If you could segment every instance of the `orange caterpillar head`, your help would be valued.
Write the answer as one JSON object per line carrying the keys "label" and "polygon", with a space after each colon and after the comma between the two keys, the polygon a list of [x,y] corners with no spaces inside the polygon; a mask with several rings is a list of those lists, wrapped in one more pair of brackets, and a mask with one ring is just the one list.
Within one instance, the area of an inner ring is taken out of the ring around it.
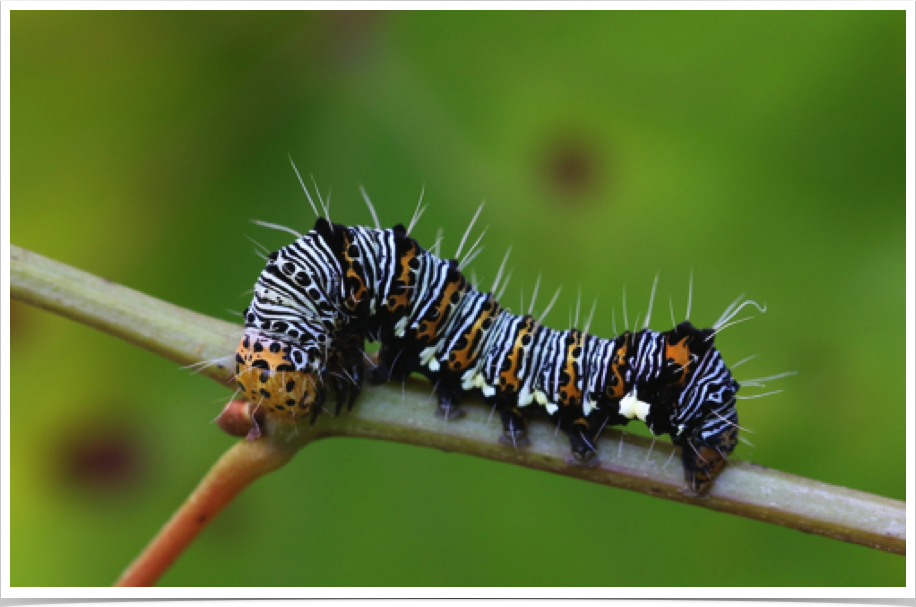
{"label": "orange caterpillar head", "polygon": [[318,374],[308,367],[310,356],[304,349],[249,329],[242,337],[236,353],[236,374],[237,386],[246,399],[266,409],[267,413],[294,419],[312,413],[319,396]]}

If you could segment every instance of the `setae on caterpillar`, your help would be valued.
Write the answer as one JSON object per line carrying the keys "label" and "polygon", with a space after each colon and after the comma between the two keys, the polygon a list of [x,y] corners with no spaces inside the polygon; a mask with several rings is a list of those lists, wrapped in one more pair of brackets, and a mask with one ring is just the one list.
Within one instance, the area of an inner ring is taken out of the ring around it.
{"label": "setae on caterpillar", "polygon": [[367,339],[380,342],[377,365],[368,373],[373,381],[401,380],[416,371],[434,383],[438,401],[437,414],[450,420],[460,416],[459,400],[474,394],[500,413],[503,429],[500,441],[517,447],[527,442],[528,411],[541,407],[569,437],[572,463],[596,464],[596,437],[606,425],[619,426],[639,418],[655,435],[668,434],[680,449],[688,487],[699,496],[708,493],[739,440],[736,397],[739,387],[714,344],[715,335],[750,301],[735,301],[712,328],[698,329],[686,320],[665,333],[650,330],[648,315],[642,329],[605,340],[574,328],[554,331],[529,314],[515,315],[500,305],[493,293],[480,291],[468,282],[457,259],[446,260],[420,246],[401,224],[388,228],[338,225],[320,216],[311,231],[270,255],[256,283],[253,300],[244,313],[245,330],[236,354],[236,381],[241,394],[269,415],[294,420],[308,416],[313,424],[323,409],[327,388],[334,388],[338,413],[345,403],[351,409],[366,377],[363,346]]}

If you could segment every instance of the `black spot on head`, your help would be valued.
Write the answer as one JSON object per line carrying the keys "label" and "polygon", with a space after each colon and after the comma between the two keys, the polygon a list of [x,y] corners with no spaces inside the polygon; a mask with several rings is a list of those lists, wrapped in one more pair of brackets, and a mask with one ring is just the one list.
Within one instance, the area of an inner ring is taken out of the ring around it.
{"label": "black spot on head", "polygon": [[531,336],[526,334],[522,338],[521,342],[523,346],[529,346],[532,340]]}
{"label": "black spot on head", "polygon": [[[248,313],[246,317],[247,322],[253,324],[255,321],[255,317],[254,313]],[[246,342],[246,347],[248,347],[247,343]],[[247,337],[246,335],[246,339],[247,341]]]}
{"label": "black spot on head", "polygon": [[278,258],[278,252],[273,252],[268,255],[268,257],[269,261],[274,262],[276,262]]}
{"label": "black spot on head", "polygon": [[484,330],[488,330],[492,324],[492,319],[490,318],[486,318],[482,324],[482,327]]}
{"label": "black spot on head", "polygon": [[577,346],[577,347],[573,349],[572,355],[577,358],[581,356],[582,350],[581,346]]}
{"label": "black spot on head", "polygon": [[359,257],[359,251],[357,246],[352,244],[348,247],[347,251],[347,255],[351,258],[355,258]]}
{"label": "black spot on head", "polygon": [[418,257],[412,257],[408,264],[410,268],[414,270],[418,270],[420,266],[420,262]]}

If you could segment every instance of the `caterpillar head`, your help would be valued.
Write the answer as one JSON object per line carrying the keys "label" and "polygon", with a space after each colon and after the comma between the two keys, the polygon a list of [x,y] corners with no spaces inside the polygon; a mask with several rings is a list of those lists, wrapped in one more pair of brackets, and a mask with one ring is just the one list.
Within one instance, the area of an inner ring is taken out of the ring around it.
{"label": "caterpillar head", "polygon": [[319,375],[309,364],[315,357],[304,349],[250,329],[244,334],[239,344],[236,355],[236,376],[237,386],[246,399],[264,408],[268,413],[295,419],[311,413],[319,398]]}

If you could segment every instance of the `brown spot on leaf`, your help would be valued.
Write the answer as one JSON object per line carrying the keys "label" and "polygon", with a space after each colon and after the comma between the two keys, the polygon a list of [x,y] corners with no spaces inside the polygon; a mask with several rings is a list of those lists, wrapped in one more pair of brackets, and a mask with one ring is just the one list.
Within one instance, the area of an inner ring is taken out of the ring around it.
{"label": "brown spot on leaf", "polygon": [[358,11],[343,10],[327,12],[328,23],[325,31],[328,37],[327,46],[331,59],[346,69],[354,69],[362,67],[376,57],[379,40],[379,30],[386,13],[380,11]]}
{"label": "brown spot on leaf", "polygon": [[601,180],[601,159],[597,147],[592,143],[581,137],[566,135],[554,139],[547,147],[542,161],[541,174],[545,176],[549,187],[567,201],[582,198],[591,193],[598,187]]}
{"label": "brown spot on leaf", "polygon": [[65,482],[78,489],[91,493],[123,493],[134,489],[146,479],[148,471],[148,455],[138,427],[122,419],[96,419],[72,430],[61,440],[58,457],[59,467]]}

